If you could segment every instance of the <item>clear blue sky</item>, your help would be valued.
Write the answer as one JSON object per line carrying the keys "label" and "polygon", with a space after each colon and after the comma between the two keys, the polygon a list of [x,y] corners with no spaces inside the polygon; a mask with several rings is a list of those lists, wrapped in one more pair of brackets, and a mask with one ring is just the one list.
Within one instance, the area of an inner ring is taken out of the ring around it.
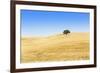
{"label": "clear blue sky", "polygon": [[64,31],[62,30],[68,29],[72,32],[89,32],[89,19],[90,21],[89,17],[90,15],[89,13],[75,12],[59,12],[53,11],[55,12],[51,11],[44,11],[28,10],[21,10],[21,32],[22,36],[44,36],[56,34],[61,33]]}

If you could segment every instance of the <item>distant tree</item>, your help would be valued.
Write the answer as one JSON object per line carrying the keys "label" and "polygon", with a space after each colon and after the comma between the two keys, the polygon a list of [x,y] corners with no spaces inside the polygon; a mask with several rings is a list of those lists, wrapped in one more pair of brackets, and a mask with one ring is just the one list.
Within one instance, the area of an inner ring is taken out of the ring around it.
{"label": "distant tree", "polygon": [[70,30],[65,30],[64,29],[63,34],[67,34],[66,35],[70,33]]}

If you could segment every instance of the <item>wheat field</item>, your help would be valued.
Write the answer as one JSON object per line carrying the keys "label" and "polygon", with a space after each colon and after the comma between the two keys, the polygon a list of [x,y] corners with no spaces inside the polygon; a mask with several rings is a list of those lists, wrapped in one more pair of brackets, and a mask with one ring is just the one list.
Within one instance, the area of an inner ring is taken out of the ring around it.
{"label": "wheat field", "polygon": [[21,40],[21,61],[22,63],[35,62],[53,61],[67,61],[71,60],[69,61],[74,60],[88,60],[89,58],[89,43],[90,45],[89,40],[90,42],[89,38],[89,34],[90,33],[86,32],[81,33],[83,32],[78,33],[80,32],[74,32],[72,33],[71,33],[67,35],[62,34],[58,34],[50,36],[44,37],[22,37]]}

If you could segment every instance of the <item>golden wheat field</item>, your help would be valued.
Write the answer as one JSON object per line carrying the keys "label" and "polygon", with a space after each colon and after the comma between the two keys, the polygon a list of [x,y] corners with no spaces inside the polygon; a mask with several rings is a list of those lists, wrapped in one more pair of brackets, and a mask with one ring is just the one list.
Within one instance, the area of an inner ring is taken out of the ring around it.
{"label": "golden wheat field", "polygon": [[67,35],[62,34],[58,34],[46,37],[22,37],[21,40],[21,61],[22,63],[35,62],[53,61],[62,61],[77,60],[88,60],[89,58],[89,33],[85,32],[87,33],[83,32],[85,33],[77,33],[73,32],[75,33],[71,33]]}

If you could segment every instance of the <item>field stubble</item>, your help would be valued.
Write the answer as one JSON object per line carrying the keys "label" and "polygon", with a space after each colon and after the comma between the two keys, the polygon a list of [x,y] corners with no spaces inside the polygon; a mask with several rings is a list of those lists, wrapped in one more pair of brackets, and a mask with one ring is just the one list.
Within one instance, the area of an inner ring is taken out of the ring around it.
{"label": "field stubble", "polygon": [[88,60],[89,58],[89,33],[71,33],[67,35],[59,34],[46,37],[22,37],[21,40],[21,61],[22,63],[26,62],[24,63],[33,62],[37,62],[52,61],[62,61],[77,60]]}

